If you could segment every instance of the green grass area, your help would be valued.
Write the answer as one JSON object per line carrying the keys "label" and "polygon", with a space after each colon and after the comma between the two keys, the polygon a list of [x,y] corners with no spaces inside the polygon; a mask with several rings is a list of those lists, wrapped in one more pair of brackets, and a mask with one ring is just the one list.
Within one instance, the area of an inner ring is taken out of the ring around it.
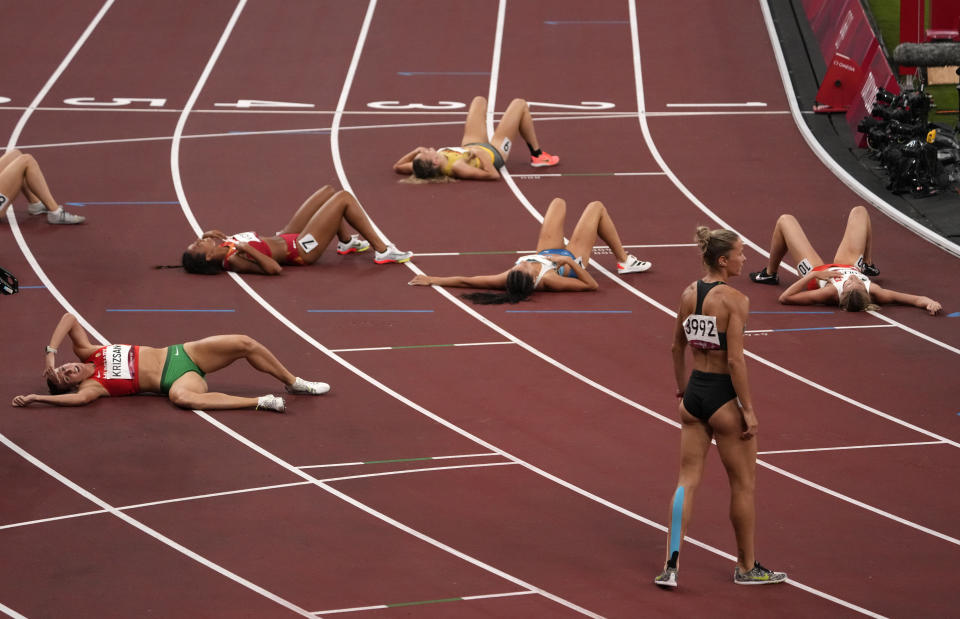
{"label": "green grass area", "polygon": [[[899,43],[899,22],[900,0],[869,0],[868,4],[879,29],[881,38],[888,52],[892,54],[894,49]],[[928,120],[952,127],[957,124],[957,115],[937,114],[936,111],[956,110],[960,107],[956,85],[937,85],[927,87],[927,92],[932,96],[935,107],[931,109]],[[926,14],[929,15],[929,8],[930,0],[926,0],[927,7]]]}

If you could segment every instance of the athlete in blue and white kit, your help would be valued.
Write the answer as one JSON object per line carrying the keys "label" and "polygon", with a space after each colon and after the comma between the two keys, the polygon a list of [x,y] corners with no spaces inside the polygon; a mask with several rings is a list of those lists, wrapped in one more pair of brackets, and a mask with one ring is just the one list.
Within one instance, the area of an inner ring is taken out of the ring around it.
{"label": "athlete in blue and white kit", "polygon": [[617,269],[620,274],[643,272],[652,268],[650,262],[640,260],[625,251],[613,222],[605,206],[599,201],[590,202],[585,208],[570,238],[570,243],[564,243],[564,230],[566,203],[562,198],[554,198],[547,209],[538,239],[536,253],[520,257],[509,270],[493,275],[435,277],[426,275],[417,275],[410,281],[410,285],[431,285],[485,289],[502,289],[504,293],[474,293],[463,296],[476,303],[485,304],[516,303],[525,300],[535,291],[591,291],[598,289],[598,283],[587,270],[594,244],[598,237],[609,247],[618,261]]}

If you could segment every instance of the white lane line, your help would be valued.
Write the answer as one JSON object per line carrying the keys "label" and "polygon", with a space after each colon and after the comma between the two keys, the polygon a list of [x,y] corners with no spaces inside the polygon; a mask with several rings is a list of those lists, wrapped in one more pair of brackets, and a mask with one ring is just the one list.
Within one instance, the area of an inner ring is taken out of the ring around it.
{"label": "white lane line", "polygon": [[[331,131],[332,127],[305,127],[299,128],[268,130],[244,130],[181,135],[181,140],[280,135],[313,134],[325,134]],[[136,138],[119,138],[22,145],[18,148],[25,149],[37,149],[145,142],[162,141],[171,141],[174,136],[148,136]],[[399,128],[431,127],[451,125],[462,126],[463,120],[455,121],[439,121],[412,123],[401,123],[341,126],[340,131],[359,131]],[[562,116],[538,118],[537,122],[568,120],[581,120],[632,119],[633,115],[598,115],[587,117]],[[663,175],[662,171],[645,173],[612,173],[612,175]]]}
{"label": "white lane line", "polygon": [[926,441],[924,442],[912,442],[900,443],[878,444],[860,445],[833,447],[798,449],[767,451],[760,451],[757,455],[784,454],[805,453],[818,452],[881,448],[938,445],[945,444],[941,441]]}
{"label": "white lane line", "polygon": [[0,611],[6,614],[13,619],[28,619],[27,617],[17,612],[11,608],[1,603],[0,604]]}
{"label": "white lane line", "polygon": [[859,329],[892,328],[895,325],[884,324],[882,325],[847,325],[835,326],[815,327],[793,328],[766,329],[748,330],[744,332],[747,335],[765,334],[777,332],[802,332],[807,331],[830,330]]}
{"label": "white lane line", "polygon": [[452,597],[444,599],[400,603],[382,604],[375,605],[331,610],[317,611],[316,615],[346,613],[402,607],[418,606],[423,605],[441,603],[448,603],[460,601],[468,601],[486,599],[500,598],[534,594],[536,592],[524,590],[502,593]]}
{"label": "white lane line", "polygon": [[[310,484],[309,480],[233,490],[159,500],[122,506],[115,506],[115,510],[126,511],[176,503],[216,498],[227,496],[288,488]],[[77,518],[110,513],[108,509],[98,509],[33,520],[0,525],[0,530],[18,528]],[[416,469],[407,469],[399,472],[406,473],[428,472],[457,469],[476,468],[507,464],[516,464],[514,461],[505,463],[462,465],[443,467],[442,466]],[[319,479],[323,482],[342,481],[354,479],[387,476],[393,474],[393,470],[381,472]],[[312,465],[296,467],[302,470],[314,468],[326,468],[356,466],[374,464],[370,462],[349,462],[323,465]],[[437,460],[495,456],[500,458],[500,454],[492,453],[454,455],[426,458],[422,460]],[[395,461],[385,461],[385,463],[392,463]]]}
{"label": "white lane line", "polygon": [[447,471],[460,469],[483,468],[505,466],[517,466],[518,462],[513,461],[502,462],[446,466],[434,467],[427,467],[415,469],[407,469],[381,472],[375,473],[336,477],[319,480],[324,483],[330,483],[340,481],[344,481],[374,477],[383,477],[419,473],[443,471]]}
{"label": "white lane line", "polygon": [[701,108],[708,107],[723,108],[746,107],[752,108],[755,107],[767,107],[766,102],[752,102],[728,103],[667,103],[666,108]]}
{"label": "white lane line", "polygon": [[432,345],[389,346],[379,347],[353,348],[330,349],[333,353],[354,352],[366,352],[375,351],[398,350],[424,349],[433,348],[468,347],[514,344],[512,341],[500,341],[496,342],[485,342],[463,343]]}

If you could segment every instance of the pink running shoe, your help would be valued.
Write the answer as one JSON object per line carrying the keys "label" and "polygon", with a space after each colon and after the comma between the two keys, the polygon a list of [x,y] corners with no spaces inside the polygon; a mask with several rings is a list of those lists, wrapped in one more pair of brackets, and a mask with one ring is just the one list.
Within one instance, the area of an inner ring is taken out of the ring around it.
{"label": "pink running shoe", "polygon": [[531,156],[531,167],[548,167],[557,165],[560,161],[559,157],[542,151],[540,156],[536,157]]}

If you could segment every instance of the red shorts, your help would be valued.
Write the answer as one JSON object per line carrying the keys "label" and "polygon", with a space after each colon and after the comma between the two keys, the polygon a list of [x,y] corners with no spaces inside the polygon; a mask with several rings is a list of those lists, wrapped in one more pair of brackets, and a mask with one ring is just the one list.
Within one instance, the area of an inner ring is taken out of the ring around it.
{"label": "red shorts", "polygon": [[281,234],[280,236],[285,242],[287,249],[287,257],[284,264],[290,265],[301,266],[306,264],[300,255],[299,249],[297,246],[296,241],[299,235],[295,233],[288,234]]}

